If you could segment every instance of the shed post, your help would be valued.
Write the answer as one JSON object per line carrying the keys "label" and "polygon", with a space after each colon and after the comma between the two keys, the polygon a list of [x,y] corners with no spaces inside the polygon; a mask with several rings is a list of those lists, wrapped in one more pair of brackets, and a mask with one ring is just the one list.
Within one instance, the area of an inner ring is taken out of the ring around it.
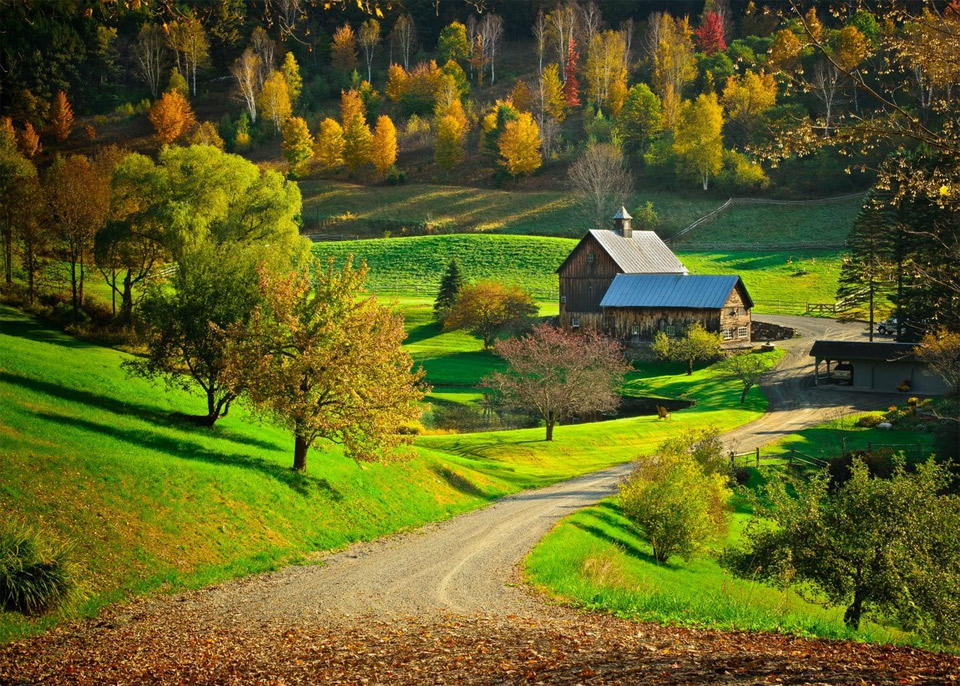
{"label": "shed post", "polygon": [[760,468],[760,449],[758,446],[755,453],[756,457],[756,467]]}

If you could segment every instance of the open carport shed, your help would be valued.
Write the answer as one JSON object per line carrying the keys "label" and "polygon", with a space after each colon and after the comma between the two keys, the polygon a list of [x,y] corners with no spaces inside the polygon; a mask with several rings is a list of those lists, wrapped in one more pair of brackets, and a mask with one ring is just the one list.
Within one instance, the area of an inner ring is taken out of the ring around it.
{"label": "open carport shed", "polygon": [[907,343],[819,340],[814,343],[810,355],[815,358],[815,385],[845,386],[866,391],[895,392],[904,388],[913,394],[942,394],[948,390],[943,379],[915,356],[915,345]]}

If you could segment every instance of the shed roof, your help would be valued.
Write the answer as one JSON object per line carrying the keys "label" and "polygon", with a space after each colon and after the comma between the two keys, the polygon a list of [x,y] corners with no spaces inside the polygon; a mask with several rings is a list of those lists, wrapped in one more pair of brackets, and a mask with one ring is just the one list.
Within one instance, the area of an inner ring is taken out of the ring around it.
{"label": "shed roof", "polygon": [[844,360],[898,361],[914,361],[915,344],[907,343],[855,341],[831,340],[816,340],[809,355],[821,359]]}
{"label": "shed roof", "polygon": [[734,288],[740,283],[744,295],[746,308],[754,306],[739,277],[734,275],[642,274],[617,274],[600,303],[600,307],[627,307],[721,309],[725,304]]}
{"label": "shed roof", "polygon": [[[624,273],[665,273],[670,274],[687,273],[687,269],[654,231],[633,231],[629,238],[611,230],[592,230],[586,235],[594,237],[607,254]],[[561,270],[565,265],[561,264],[557,271]]]}

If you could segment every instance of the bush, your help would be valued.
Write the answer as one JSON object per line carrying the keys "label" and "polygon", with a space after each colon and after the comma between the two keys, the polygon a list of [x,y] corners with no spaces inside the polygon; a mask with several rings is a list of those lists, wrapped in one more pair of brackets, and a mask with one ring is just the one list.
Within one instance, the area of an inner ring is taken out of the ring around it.
{"label": "bush", "polygon": [[860,417],[856,422],[857,427],[874,428],[884,421],[884,417],[877,414],[867,414]]}
{"label": "bush", "polygon": [[57,606],[73,589],[72,573],[66,559],[65,548],[43,544],[42,537],[37,531],[18,523],[5,522],[0,529],[0,610],[20,613],[26,615],[35,615],[43,613]]}
{"label": "bush", "polygon": [[708,473],[689,452],[678,452],[674,443],[696,443],[697,436],[688,436],[660,445],[657,456],[643,461],[620,487],[619,504],[624,514],[636,527],[653,548],[653,555],[657,562],[666,563],[672,555],[677,555],[689,559],[712,541],[721,539],[727,528],[727,503],[731,494],[726,485],[728,478],[725,473]]}

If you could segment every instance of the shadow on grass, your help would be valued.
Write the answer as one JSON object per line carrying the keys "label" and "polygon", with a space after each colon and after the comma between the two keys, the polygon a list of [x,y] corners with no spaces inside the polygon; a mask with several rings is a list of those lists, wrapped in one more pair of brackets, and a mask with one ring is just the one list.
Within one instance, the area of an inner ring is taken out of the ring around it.
{"label": "shadow on grass", "polygon": [[436,323],[430,323],[417,326],[409,331],[403,344],[410,344],[420,342],[434,337],[439,335],[443,332],[441,326]]}
{"label": "shadow on grass", "polygon": [[434,464],[429,467],[432,471],[447,482],[453,488],[462,494],[486,500],[490,500],[496,497],[485,492],[463,476],[446,467]]}
{"label": "shadow on grass", "polygon": [[660,566],[652,555],[641,550],[632,544],[622,539],[612,535],[600,528],[578,522],[571,522],[573,526],[599,539],[617,547],[635,559],[652,564]]}
{"label": "shadow on grass", "polygon": [[133,417],[164,427],[173,428],[189,433],[205,437],[216,438],[268,450],[280,450],[283,448],[276,443],[241,435],[234,431],[217,427],[203,427],[183,418],[176,418],[159,411],[155,407],[128,401],[122,401],[111,397],[5,371],[0,371],[0,381],[21,387],[30,391],[108,411],[122,416]]}
{"label": "shadow on grass", "polygon": [[341,494],[326,480],[295,472],[257,457],[238,453],[230,454],[211,450],[193,441],[182,440],[148,431],[132,430],[79,418],[49,413],[37,413],[36,417],[52,423],[111,437],[138,446],[147,450],[166,454],[174,458],[217,465],[227,465],[255,471],[285,484],[302,496],[312,495],[312,491],[323,491],[334,500],[342,499]]}
{"label": "shadow on grass", "polygon": [[68,348],[86,348],[97,347],[93,344],[59,332],[42,323],[33,317],[17,317],[15,318],[4,318],[0,326],[0,334],[37,342],[50,344]]}

